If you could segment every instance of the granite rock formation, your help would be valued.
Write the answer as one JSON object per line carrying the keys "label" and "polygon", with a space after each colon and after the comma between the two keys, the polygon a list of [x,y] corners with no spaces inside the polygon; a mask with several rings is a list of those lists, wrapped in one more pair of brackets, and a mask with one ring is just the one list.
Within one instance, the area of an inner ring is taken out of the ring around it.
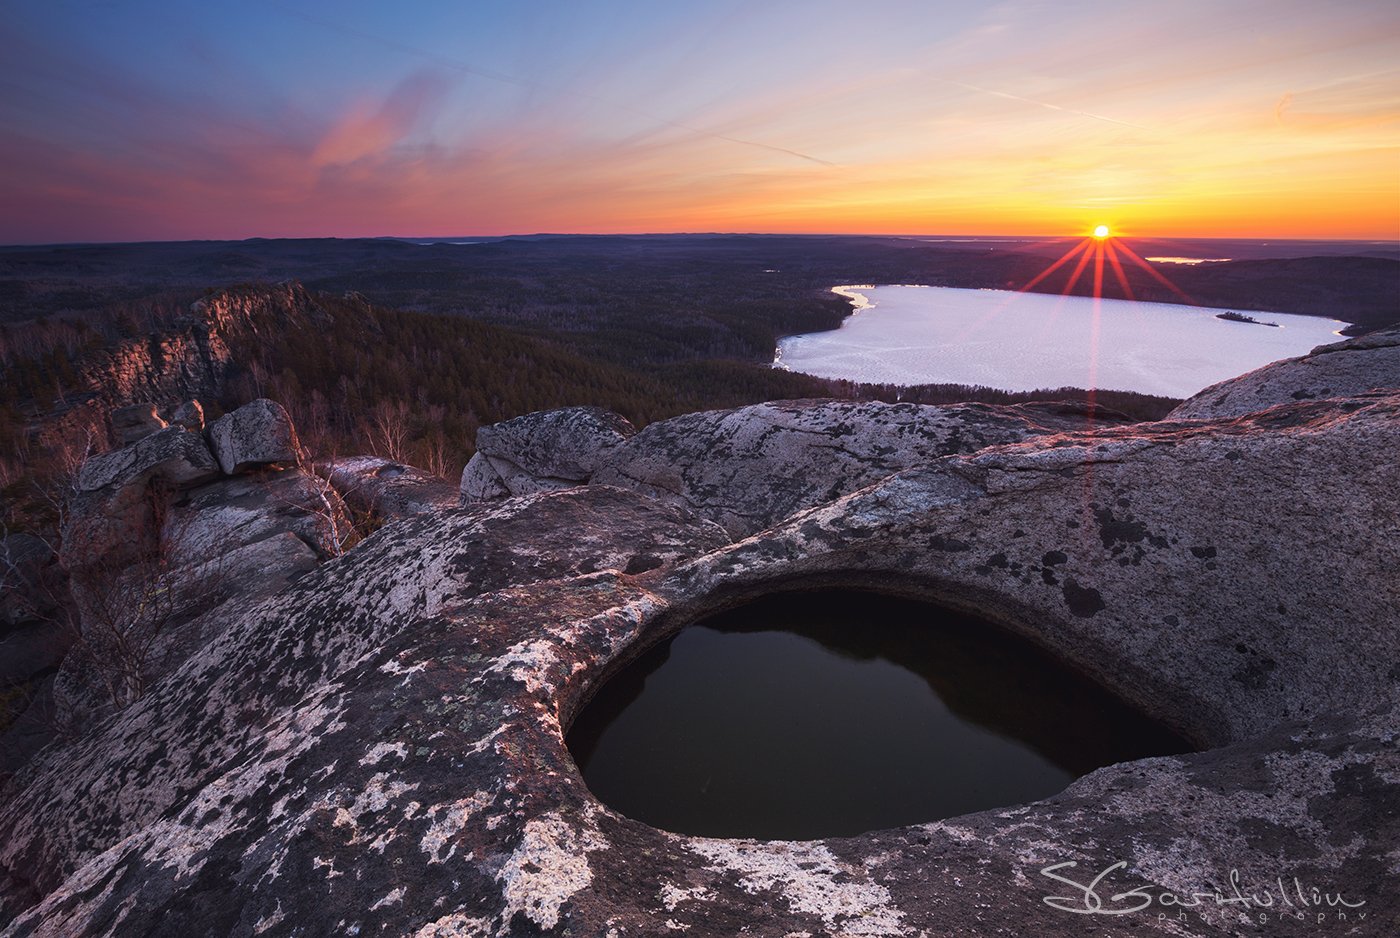
{"label": "granite rock formation", "polygon": [[283,405],[261,398],[247,404],[209,424],[205,431],[211,448],[223,472],[231,475],[256,466],[278,463],[293,463],[297,461],[299,444],[291,421]]}
{"label": "granite rock formation", "polygon": [[[288,323],[318,322],[325,316],[307,290],[298,282],[221,289],[196,302],[180,315],[150,323],[151,333],[119,342],[116,346],[84,360],[79,391],[69,394],[62,410],[44,420],[39,435],[49,441],[83,435],[96,428],[99,436],[110,435],[116,447],[133,441],[110,423],[116,409],[136,404],[168,406],[182,401],[219,399],[238,370],[231,347],[244,339],[255,339]],[[195,429],[172,413],[160,413],[166,423],[181,423]]]}
{"label": "granite rock formation", "polygon": [[[630,438],[614,441],[591,463],[575,459],[576,471],[567,480],[536,474],[548,462],[524,446],[546,435],[544,427],[557,439],[561,412],[528,415],[479,431],[477,446],[488,445],[490,456],[475,458],[462,477],[464,502],[553,489],[586,481],[629,488],[665,502],[690,509],[723,525],[734,536],[746,536],[802,509],[822,504],[897,472],[941,456],[972,452],[992,444],[1016,442],[1048,433],[1126,422],[1122,415],[1069,402],[998,407],[976,404],[945,406],[809,400],[766,403],[732,410],[694,413],[654,423]],[[477,474],[491,459],[511,466],[509,485]],[[586,440],[571,444],[574,451],[586,448]]]}
{"label": "granite rock formation", "polygon": [[588,481],[603,459],[636,432],[629,422],[614,413],[596,407],[574,407],[519,417],[479,429],[476,441],[477,451],[463,472],[460,489],[463,503],[568,488]]}
{"label": "granite rock formation", "polygon": [[1400,327],[1393,327],[1359,337],[1317,347],[1306,355],[1273,363],[1246,374],[1210,386],[1179,405],[1169,414],[1169,419],[1194,419],[1237,416],[1285,403],[1351,395],[1377,388],[1400,386]]}
{"label": "granite rock formation", "polygon": [[[13,606],[25,615],[3,635],[9,666],[0,669],[0,692],[29,688],[37,677],[53,674],[52,684],[31,706],[97,718],[170,671],[229,622],[232,612],[280,589],[327,558],[340,554],[356,533],[343,503],[329,482],[298,467],[264,468],[255,462],[280,457],[295,434],[279,405],[258,400],[226,416],[225,452],[235,452],[236,476],[223,474],[203,435],[175,422],[124,447],[89,458],[76,475],[75,491],[65,511],[61,550],[51,570],[29,556],[37,552],[20,536],[5,539],[6,610]],[[12,771],[61,728],[56,720],[21,719],[10,732],[0,732],[0,772]],[[11,579],[44,579],[52,581],[22,593],[23,605],[9,601],[20,593]],[[130,686],[121,695],[112,690],[115,674]],[[154,405],[139,410],[142,417],[156,414]]]}
{"label": "granite rock formation", "polygon": [[419,469],[377,456],[359,456],[335,460],[320,467],[346,503],[360,511],[371,513],[381,518],[394,519],[455,506],[460,498],[458,487]]}
{"label": "granite rock formation", "polygon": [[[1101,427],[1050,425],[1046,414],[998,408],[871,412],[898,441],[865,440],[836,405],[780,405],[694,418],[706,445],[663,434],[618,445],[582,485],[406,516],[240,613],[145,695],[70,747],[46,749],[11,780],[0,801],[0,919],[7,935],[159,934],[731,936],[1130,935],[1394,934],[1400,926],[1393,868],[1400,837],[1400,509],[1400,389],[1278,405],[1242,416]],[[926,598],[967,610],[1038,645],[1194,741],[1205,751],[1103,767],[1044,801],[846,838],[793,842],[712,839],[667,833],[616,814],[587,791],[563,744],[563,731],[595,685],[641,649],[706,614],[755,595],[816,585],[848,585]],[[675,483],[647,492],[602,483],[604,469],[643,444],[653,477],[671,452]],[[765,514],[750,508],[793,488],[800,467],[844,466]],[[1236,885],[1260,904],[1221,903]],[[1085,915],[1095,901],[1119,915]]]}

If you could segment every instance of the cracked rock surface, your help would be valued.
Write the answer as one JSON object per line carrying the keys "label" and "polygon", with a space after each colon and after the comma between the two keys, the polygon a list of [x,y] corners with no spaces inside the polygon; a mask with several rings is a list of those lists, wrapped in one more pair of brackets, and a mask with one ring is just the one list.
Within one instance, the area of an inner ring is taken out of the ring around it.
{"label": "cracked rock surface", "polygon": [[1374,389],[1400,386],[1400,327],[1393,327],[1358,337],[1317,347],[1306,355],[1269,364],[1244,375],[1212,385],[1181,404],[1169,415],[1171,419],[1195,419],[1241,415],[1281,404],[1351,395]]}
{"label": "cracked rock surface", "polygon": [[357,456],[334,460],[321,469],[347,503],[362,511],[367,511],[387,519],[394,519],[455,506],[458,502],[458,488],[420,469],[377,456]]}
{"label": "cracked rock surface", "polygon": [[637,431],[628,421],[616,414],[598,407],[574,407],[525,415],[479,429],[476,441],[477,451],[464,470],[459,490],[463,504],[490,499],[565,489],[588,481],[604,458]]}
{"label": "cracked rock surface", "polygon": [[[1101,427],[1024,408],[896,409],[859,417],[859,405],[778,404],[692,417],[697,454],[675,484],[601,484],[651,473],[627,452],[686,451],[676,424],[618,447],[585,485],[403,518],[246,611],[151,692],[71,746],[44,751],[7,785],[0,806],[0,919],[5,935],[224,934],[479,936],[985,936],[1395,934],[1400,927],[1396,874],[1400,845],[1400,461],[1400,391],[1296,402],[1240,417]],[[566,751],[562,734],[593,684],[640,649],[709,612],[763,593],[818,585],[853,585],[944,602],[1025,637],[1196,742],[1204,752],[1106,766],[1044,801],[851,837],[802,842],[723,840],[666,833],[617,814],[590,795]],[[1041,872],[1086,883],[1105,870],[1101,895],[1225,893],[1298,885],[1299,895],[1241,919],[1237,907],[1208,903],[1184,920],[1167,904],[1118,916],[1081,914],[1086,894]],[[1357,903],[1340,922],[1337,905],[1299,908],[1313,887]],[[714,510],[726,491],[736,510]]]}

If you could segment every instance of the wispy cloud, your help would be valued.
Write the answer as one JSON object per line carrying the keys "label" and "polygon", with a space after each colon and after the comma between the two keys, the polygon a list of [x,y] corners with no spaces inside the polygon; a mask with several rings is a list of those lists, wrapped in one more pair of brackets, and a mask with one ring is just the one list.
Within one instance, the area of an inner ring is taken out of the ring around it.
{"label": "wispy cloud", "polygon": [[1141,130],[1148,130],[1149,128],[1130,122],[1078,109],[1058,105],[1042,100],[1038,100],[1007,92],[983,87],[959,80],[943,78],[935,80],[974,92],[1016,101],[1041,108],[1075,115],[1095,120]]}

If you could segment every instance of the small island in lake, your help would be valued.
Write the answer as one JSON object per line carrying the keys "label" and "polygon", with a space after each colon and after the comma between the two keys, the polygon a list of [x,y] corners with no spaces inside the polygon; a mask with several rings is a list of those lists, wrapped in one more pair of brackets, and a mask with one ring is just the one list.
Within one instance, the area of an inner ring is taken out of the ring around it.
{"label": "small island in lake", "polygon": [[1258,320],[1250,316],[1240,313],[1232,311],[1228,311],[1217,314],[1215,318],[1233,322],[1248,323],[1274,327],[1279,327],[1279,323]]}

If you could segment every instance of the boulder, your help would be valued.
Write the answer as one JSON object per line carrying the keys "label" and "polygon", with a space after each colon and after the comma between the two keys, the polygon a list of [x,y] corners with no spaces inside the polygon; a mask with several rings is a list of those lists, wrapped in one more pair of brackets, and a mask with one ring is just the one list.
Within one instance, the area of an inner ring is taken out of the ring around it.
{"label": "boulder", "polygon": [[416,468],[376,456],[357,456],[335,460],[321,467],[334,487],[352,508],[388,519],[394,519],[456,506],[459,498],[459,487]]}
{"label": "boulder", "polygon": [[205,417],[203,408],[199,401],[194,399],[183,402],[173,410],[169,423],[181,426],[192,432],[202,432],[205,427]]}
{"label": "boulder", "polygon": [[636,432],[630,423],[615,413],[597,407],[573,407],[530,414],[478,429],[476,443],[477,451],[463,474],[460,490],[463,504],[489,498],[558,490],[587,482],[606,456]]}
{"label": "boulder", "polygon": [[[1132,889],[1184,897],[1291,887],[1342,895],[1369,919],[1328,925],[1387,931],[1400,912],[1391,869],[1400,831],[1400,725],[1394,662],[1400,659],[1400,521],[1392,508],[1400,477],[1400,392],[1289,404],[1245,417],[1036,434],[1025,412],[967,412],[967,433],[986,434],[995,446],[938,456],[954,432],[933,415],[889,416],[888,435],[930,439],[918,464],[790,516],[738,542],[684,508],[601,483],[406,518],[249,608],[136,703],[97,726],[80,747],[44,751],[14,777],[0,806],[0,915],[16,934],[199,933],[517,934],[755,936],[1082,935],[1087,925],[1133,935],[1312,933],[1337,904],[1310,906],[1305,923],[1275,893],[1267,922],[1240,925],[1238,906],[1201,906],[1184,926],[1169,903],[1126,913]],[[711,610],[775,590],[844,583],[943,601],[1022,635],[1209,751],[1107,766],[1039,802],[849,837],[795,843],[711,839],[663,832],[617,814],[588,793],[564,746],[564,729],[595,686],[643,648]],[[744,480],[763,445],[736,433],[708,459]],[[1085,922],[1086,893],[1046,875],[1047,868],[1086,884],[1105,870],[1100,900],[1123,917]],[[820,441],[862,439],[805,415],[801,425]],[[852,465],[888,456],[870,447]]]}
{"label": "boulder", "polygon": [[166,427],[167,423],[159,416],[156,406],[148,403],[116,407],[111,412],[110,418],[115,439],[118,446],[123,447],[137,442]]}
{"label": "boulder", "polygon": [[[91,457],[78,471],[75,493],[69,500],[63,517],[61,563],[70,572],[97,566],[118,567],[157,548],[157,515],[162,512],[169,498],[182,487],[191,486],[218,476],[219,468],[202,437],[176,426],[158,431],[128,447]],[[152,482],[159,483],[160,492],[151,491]]]}
{"label": "boulder", "polygon": [[223,472],[230,475],[257,466],[278,463],[292,463],[297,460],[298,440],[290,419],[282,405],[267,399],[257,399],[218,419],[208,426],[206,433],[211,447]]}
{"label": "boulder", "polygon": [[1082,404],[1040,404],[1005,407],[975,404],[942,406],[825,400],[770,402],[731,410],[689,414],[652,424],[609,453],[592,478],[594,482],[630,488],[672,504],[682,505],[720,523],[735,538],[749,535],[801,510],[822,504],[902,470],[946,456],[1053,433],[1129,422],[1121,415],[1101,410],[1092,413]]}
{"label": "boulder", "polygon": [[322,558],[338,555],[350,532],[349,517],[337,492],[323,479],[296,468],[220,479],[189,490],[166,511],[161,538],[168,555],[184,568],[210,563],[234,550],[283,533],[292,533]]}
{"label": "boulder", "polygon": [[1279,405],[1301,401],[1353,395],[1373,389],[1400,387],[1400,326],[1316,348],[1305,355],[1272,363],[1241,376],[1212,385],[1177,406],[1167,417],[1173,420],[1198,419],[1237,416]]}
{"label": "boulder", "polygon": [[85,493],[143,487],[153,478],[172,486],[190,485],[218,475],[218,466],[203,438],[180,427],[166,427],[128,446],[89,458],[80,469],[76,481],[77,490]]}

